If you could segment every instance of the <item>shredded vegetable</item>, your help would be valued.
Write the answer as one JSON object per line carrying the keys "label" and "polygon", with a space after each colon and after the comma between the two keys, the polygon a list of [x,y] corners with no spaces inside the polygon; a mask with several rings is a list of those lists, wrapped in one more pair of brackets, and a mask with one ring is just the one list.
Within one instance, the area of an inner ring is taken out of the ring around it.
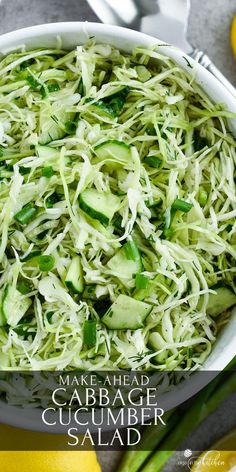
{"label": "shredded vegetable", "polygon": [[186,370],[199,368],[208,356],[219,332],[229,319],[232,306],[236,303],[235,268],[236,236],[235,140],[227,122],[234,117],[222,104],[215,104],[194,80],[193,69],[188,72],[162,54],[161,46],[148,49],[137,47],[131,55],[91,40],[87,44],[71,51],[43,49],[9,54],[0,63],[0,298],[1,302],[0,329],[1,368],[20,370],[95,369]]}

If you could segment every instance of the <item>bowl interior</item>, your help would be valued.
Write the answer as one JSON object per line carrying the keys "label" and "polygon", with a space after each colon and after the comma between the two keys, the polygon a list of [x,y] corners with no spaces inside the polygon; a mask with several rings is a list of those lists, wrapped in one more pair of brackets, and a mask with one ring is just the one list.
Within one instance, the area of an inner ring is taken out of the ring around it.
{"label": "bowl interior", "polygon": [[[131,52],[134,47],[139,46],[147,47],[158,43],[162,53],[172,58],[185,69],[190,71],[185,58],[186,54],[174,47],[164,46],[161,41],[144,34],[123,28],[95,23],[73,23],[61,23],[38,26],[25,29],[3,35],[0,39],[0,53],[5,54],[12,51],[24,48],[28,49],[39,48],[61,48],[70,50],[87,41],[91,37],[95,37],[96,41],[107,43],[127,52]],[[236,310],[233,310],[231,321],[222,331],[217,340],[209,357],[201,370],[215,371],[215,374],[225,368],[235,355],[236,335]],[[236,113],[236,101],[226,89],[206,70],[192,59],[188,58],[189,62],[193,65],[193,70],[199,83],[214,101],[225,104],[229,110]],[[30,417],[18,408],[4,405],[0,403],[0,420],[6,423],[36,430],[48,430],[41,420],[41,413],[36,412]],[[207,379],[200,381],[198,374],[193,374],[192,389],[186,388],[185,380],[177,387],[175,396],[167,394],[160,398],[160,403],[164,409],[173,408],[197,392],[207,383]],[[230,127],[236,132],[236,119],[229,122]]]}

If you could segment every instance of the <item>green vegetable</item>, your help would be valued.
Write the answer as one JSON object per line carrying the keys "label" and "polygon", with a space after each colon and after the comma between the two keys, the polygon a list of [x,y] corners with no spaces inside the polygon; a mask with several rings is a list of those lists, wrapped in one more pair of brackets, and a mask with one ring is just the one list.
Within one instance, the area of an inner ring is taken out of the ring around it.
{"label": "green vegetable", "polygon": [[137,272],[135,279],[135,285],[137,289],[146,289],[148,285],[148,278],[142,274],[138,274]]}
{"label": "green vegetable", "polygon": [[177,210],[181,211],[185,213],[187,213],[193,208],[193,204],[187,202],[183,200],[177,199],[176,199],[172,205],[172,210],[178,211]]}
{"label": "green vegetable", "polygon": [[128,95],[130,91],[130,87],[125,87],[116,93],[96,102],[92,104],[92,108],[97,108],[96,107],[109,116],[114,117],[118,117],[121,113],[122,111]]}
{"label": "green vegetable", "polygon": [[110,193],[103,193],[99,192],[95,189],[91,188],[84,191],[79,197],[79,202],[80,208],[92,218],[98,220],[102,223],[106,225],[111,221],[114,215],[118,209],[120,204],[120,200],[117,196]]}
{"label": "green vegetable", "polygon": [[79,256],[75,256],[72,260],[70,265],[66,276],[65,283],[67,287],[74,291],[76,293],[82,293],[84,289],[83,271],[82,266],[81,259]]}
{"label": "green vegetable", "polygon": [[223,313],[228,310],[233,306],[236,305],[236,294],[232,291],[230,287],[224,286],[216,286],[214,289],[214,286],[210,289],[215,290],[216,294],[210,294],[207,306],[207,313],[212,316],[217,316]]}
{"label": "green vegetable", "polygon": [[134,299],[125,295],[119,295],[115,302],[111,306],[105,314],[102,319],[102,321],[108,328],[113,329],[124,330],[131,329],[135,330],[142,327],[146,318],[151,312],[153,307],[148,304]]}
{"label": "green vegetable", "polygon": [[7,322],[4,311],[3,310],[3,304],[2,306],[3,298],[3,293],[1,290],[0,295],[0,328],[6,326],[7,324]]}
{"label": "green vegetable", "polygon": [[65,129],[67,134],[74,134],[76,132],[77,124],[76,122],[72,120],[69,120],[65,122]]}
{"label": "green vegetable", "polygon": [[[236,390],[236,374],[234,373],[221,385],[217,388],[214,387],[218,384],[218,379],[212,382],[198,394],[197,398],[187,411],[176,427],[161,444],[161,450],[154,453],[148,462],[141,470],[143,472],[160,472],[166,463],[170,458],[181,443],[197,426],[201,424],[204,419],[217,409],[224,399],[226,398]],[[128,472],[134,472],[134,471],[131,466]]]}
{"label": "green vegetable", "polygon": [[33,219],[34,219],[37,213],[37,209],[32,205],[34,204],[28,204],[24,207],[14,216],[15,220],[19,222],[20,224],[25,225],[31,221]]}
{"label": "green vegetable", "polygon": [[122,165],[129,166],[132,162],[131,148],[132,147],[121,141],[115,140],[110,140],[102,143],[95,147],[95,152],[99,159],[100,160],[108,160],[110,165]]}
{"label": "green vegetable", "polygon": [[59,91],[60,89],[60,88],[59,84],[55,83],[52,83],[48,85],[48,89],[49,93],[53,93]]}
{"label": "green vegetable", "polygon": [[96,345],[97,331],[97,324],[95,320],[87,320],[84,322],[83,339],[84,344],[88,346],[89,348],[94,346]]}
{"label": "green vegetable", "polygon": [[162,160],[159,158],[155,156],[148,156],[144,158],[143,162],[149,166],[153,168],[155,168],[159,169],[162,165]]}
{"label": "green vegetable", "polygon": [[54,171],[52,167],[50,166],[43,168],[42,171],[42,176],[48,178],[52,177],[54,175]]}
{"label": "green vegetable", "polygon": [[198,198],[199,204],[203,207],[207,204],[208,198],[208,194],[205,190],[201,188],[199,192]]}
{"label": "green vegetable", "polygon": [[180,416],[177,411],[166,412],[163,419],[166,425],[159,427],[155,425],[146,426],[138,446],[138,450],[127,450],[124,454],[118,468],[117,472],[137,472],[143,464],[147,458],[151,455],[162,441],[174,428],[179,420]]}
{"label": "green vegetable", "polygon": [[[231,375],[225,382],[225,374],[219,374],[212,382],[199,393],[197,398],[185,413],[183,419],[183,410],[180,408],[170,412],[165,413],[164,420],[167,426],[161,427],[153,425],[147,426],[143,432],[139,445],[138,450],[126,451],[118,468],[118,472],[136,472],[140,471],[151,472],[159,472],[175,451],[169,451],[174,445],[178,446],[189,433],[197,427],[200,422],[218,407],[225,398],[236,390],[236,383],[235,374]],[[235,358],[226,370],[231,368],[235,363]],[[146,461],[150,456],[150,458],[145,468]],[[157,450],[158,446],[160,446],[160,451]],[[181,436],[178,438],[178,433]]]}
{"label": "green vegetable", "polygon": [[30,292],[30,288],[29,284],[25,283],[27,282],[22,281],[17,284],[17,289],[21,294],[25,295]]}
{"label": "green vegetable", "polygon": [[41,255],[41,251],[40,250],[36,250],[31,252],[26,256],[22,257],[22,262],[26,262],[36,258]]}
{"label": "green vegetable", "polygon": [[137,246],[134,241],[129,241],[124,244],[120,250],[118,250],[116,254],[108,261],[107,265],[112,272],[118,277],[122,280],[125,285],[129,282],[132,287],[134,284],[134,278],[133,280],[134,275],[142,271],[143,267],[142,262],[141,255]]}
{"label": "green vegetable", "polygon": [[53,269],[55,262],[55,260],[53,256],[41,255],[43,256],[39,256],[38,261],[38,263],[40,271],[45,272],[51,271]]}
{"label": "green vegetable", "polygon": [[125,253],[128,260],[134,260],[132,261],[140,260],[140,253],[138,248],[136,244],[133,240],[129,240],[124,246]]}

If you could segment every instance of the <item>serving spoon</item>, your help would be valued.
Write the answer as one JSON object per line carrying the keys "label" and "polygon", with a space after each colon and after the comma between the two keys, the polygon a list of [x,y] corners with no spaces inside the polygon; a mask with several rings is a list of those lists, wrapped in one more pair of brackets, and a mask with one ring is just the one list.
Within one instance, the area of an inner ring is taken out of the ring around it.
{"label": "serving spoon", "polygon": [[236,89],[213,63],[207,54],[191,45],[186,38],[189,14],[190,12],[191,0],[87,0],[90,6],[102,22],[119,26],[126,27],[157,37],[167,43],[178,47],[200,63],[204,67],[216,77],[232,95],[236,98]]}

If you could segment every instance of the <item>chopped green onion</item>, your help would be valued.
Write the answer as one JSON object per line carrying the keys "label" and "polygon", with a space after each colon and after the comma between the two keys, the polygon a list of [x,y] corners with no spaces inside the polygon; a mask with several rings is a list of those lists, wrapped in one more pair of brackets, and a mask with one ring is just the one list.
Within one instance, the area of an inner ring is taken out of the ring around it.
{"label": "chopped green onion", "polygon": [[128,260],[132,260],[135,261],[140,259],[140,255],[139,250],[136,244],[133,240],[130,240],[123,246],[125,251],[126,256]]}
{"label": "chopped green onion", "polygon": [[21,63],[19,69],[20,67],[21,72],[22,71],[26,69],[31,66],[34,61],[34,59],[30,59],[32,60],[27,60]]}
{"label": "chopped green onion", "polygon": [[37,208],[34,207],[33,204],[28,204],[21,209],[14,217],[16,221],[17,221],[21,224],[24,225],[28,223],[35,217],[37,212]]}
{"label": "chopped green onion", "polygon": [[49,167],[44,167],[42,170],[42,176],[48,178],[52,177],[54,175],[54,171],[52,167],[53,166],[47,166]]}
{"label": "chopped green onion", "polygon": [[17,282],[17,287],[16,287],[19,292],[24,295],[30,292],[31,290],[29,284],[25,283],[27,282],[22,281],[18,283]]}
{"label": "chopped green onion", "polygon": [[179,210],[183,212],[187,213],[193,208],[193,204],[180,199],[176,199],[174,203],[172,205],[172,210]]}
{"label": "chopped green onion", "polygon": [[208,200],[208,194],[205,189],[200,189],[198,197],[198,201],[201,207],[204,207],[206,204]]}
{"label": "chopped green onion", "polygon": [[67,134],[73,134],[75,133],[77,128],[77,124],[76,122],[72,120],[68,120],[65,124],[65,130]]}
{"label": "chopped green onion", "polygon": [[161,236],[162,239],[165,239],[170,240],[172,237],[174,233],[172,229],[170,228],[165,228],[163,231],[162,235]]}
{"label": "chopped green onion", "polygon": [[41,87],[41,83],[39,82],[38,81],[34,76],[30,74],[26,78],[26,80],[29,84],[33,90],[37,90],[38,87]]}
{"label": "chopped green onion", "polygon": [[143,161],[146,164],[150,167],[155,168],[160,168],[162,164],[162,160],[159,158],[155,156],[146,156]]}
{"label": "chopped green onion", "polygon": [[59,91],[60,89],[59,85],[56,83],[52,83],[48,85],[48,89],[49,93],[51,93]]}
{"label": "chopped green onion", "polygon": [[47,272],[53,269],[55,261],[55,260],[53,256],[41,255],[43,256],[39,256],[38,261],[38,263],[40,271],[45,272]]}
{"label": "chopped green onion", "polygon": [[96,320],[87,320],[84,322],[83,333],[83,340],[84,344],[88,346],[88,347],[92,347],[96,345],[97,329],[96,324]]}
{"label": "chopped green onion", "polygon": [[135,279],[135,285],[137,289],[146,289],[148,285],[149,281],[147,277],[141,274],[137,273]]}

